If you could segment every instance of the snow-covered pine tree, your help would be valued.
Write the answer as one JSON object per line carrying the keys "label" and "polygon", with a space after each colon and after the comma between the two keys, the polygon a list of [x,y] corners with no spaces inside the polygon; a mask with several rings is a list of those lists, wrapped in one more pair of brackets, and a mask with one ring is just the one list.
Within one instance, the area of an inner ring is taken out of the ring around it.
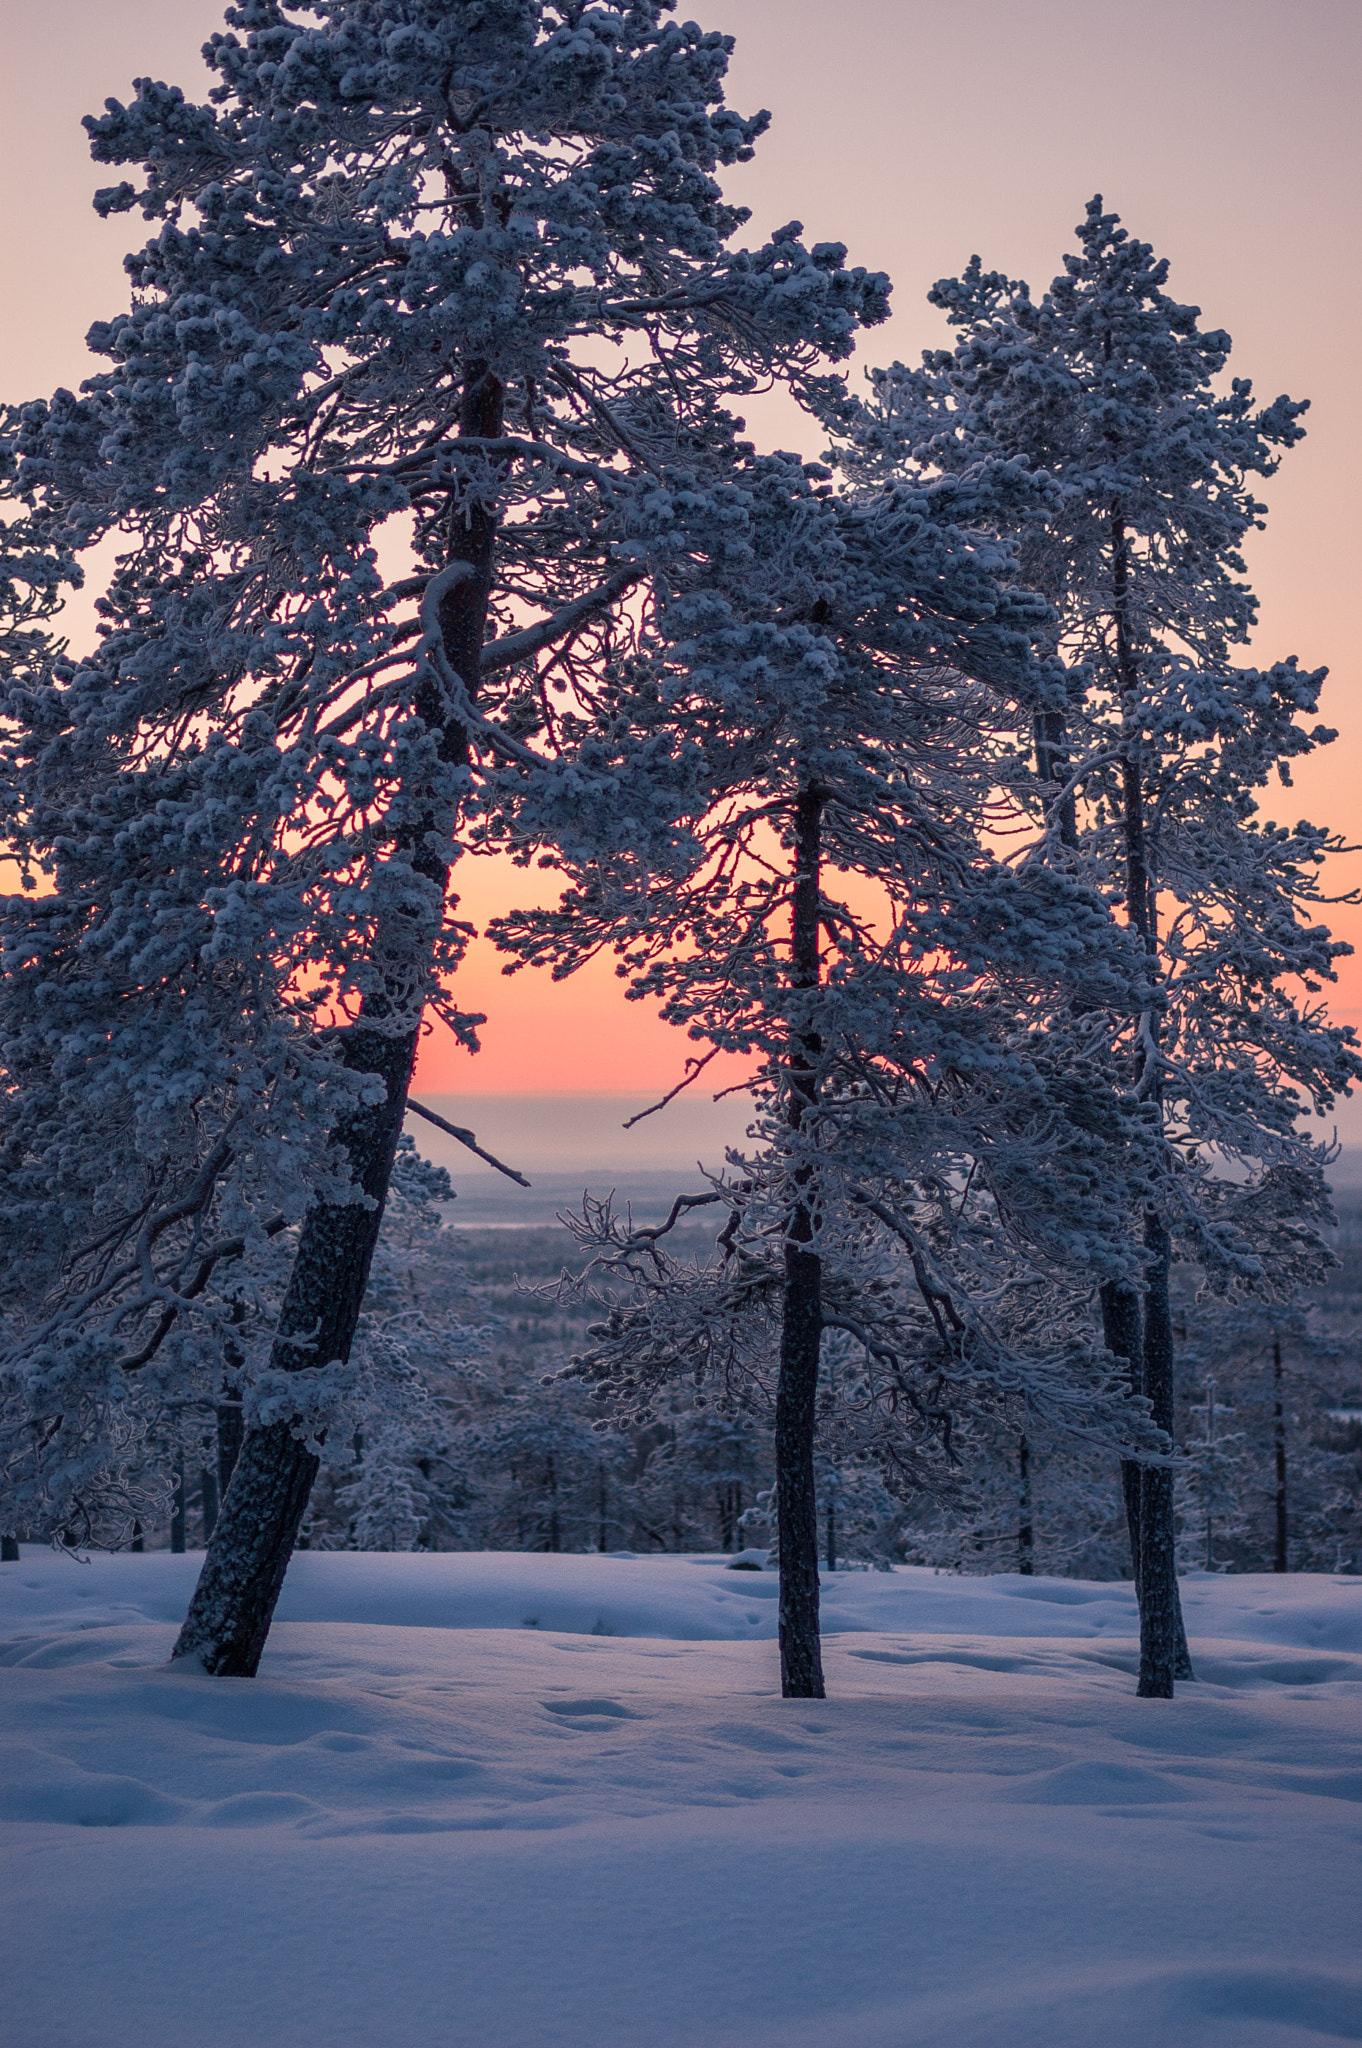
{"label": "snow-covered pine tree", "polygon": [[727,1553],[740,1548],[739,1523],[766,1479],[767,1446],[764,1433],[749,1414],[707,1406],[686,1408],[670,1422],[664,1442],[654,1450],[645,1470],[646,1487],[636,1488],[640,1507],[655,1505],[661,1495],[684,1501],[690,1519],[705,1532],[700,1548],[717,1539],[717,1548]]}
{"label": "snow-covered pine tree", "polygon": [[[127,1291],[152,1325],[187,1314],[199,1248],[257,1240],[276,1218],[303,1218],[265,1403],[248,1432],[177,1651],[213,1672],[253,1673],[316,1467],[317,1431],[338,1425],[350,1352],[426,1006],[469,1036],[445,989],[464,940],[446,891],[489,750],[531,760],[527,738],[555,717],[553,691],[635,634],[650,578],[676,546],[676,504],[704,523],[736,429],[724,406],[772,377],[816,395],[819,360],[845,355],[857,324],[883,317],[887,285],[788,228],[753,253],[731,246],[744,214],[723,201],[713,171],[748,155],[765,118],[741,119],[721,101],[729,40],[668,19],[667,0],[639,0],[620,11],[575,0],[242,0],[204,51],[215,80],[207,106],[152,80],[88,125],[98,161],[143,168],[97,198],[106,214],[139,207],[159,232],[129,263],[134,305],[90,332],[110,368],[25,414],[25,478],[49,521],[78,549],[116,530],[130,541],[105,602],[101,649],[47,696],[25,830],[55,866],[60,931],[41,925],[29,979],[73,981],[90,1051],[123,1059],[153,1191],[120,1227],[147,1252]],[[170,1172],[156,1138],[168,1114],[183,1145]],[[410,559],[375,538],[394,519],[410,542]],[[52,1145],[29,1118],[26,1138],[46,1160]]]}
{"label": "snow-covered pine tree", "polygon": [[[130,1468],[148,1419],[116,1412],[96,1374],[74,1388],[31,1359],[17,1375],[9,1370],[11,1347],[23,1335],[32,1308],[57,1283],[62,1267],[64,1225],[80,1207],[82,1191],[69,1181],[62,1200],[24,1142],[22,1109],[35,1107],[40,1122],[54,1116],[51,1049],[33,1044],[8,1003],[0,1033],[0,1184],[3,1188],[0,1235],[0,1455],[5,1525],[84,1541],[102,1527],[101,1509],[111,1506],[120,1520],[165,1506],[169,1495],[149,1492]],[[6,507],[0,553],[0,870],[14,895],[0,946],[0,998],[22,986],[35,932],[61,922],[24,828],[28,775],[45,739],[40,709],[61,666],[63,645],[50,623],[81,574],[68,548],[54,542],[19,475],[17,446],[23,422],[16,407],[0,414],[0,501]],[[121,1164],[117,1130],[105,1119],[92,1146],[68,1143],[68,1156],[88,1182]],[[96,1444],[113,1450],[112,1458],[91,1453]],[[104,1484],[90,1485],[94,1465]]]}
{"label": "snow-covered pine tree", "polygon": [[[16,448],[20,427],[18,410],[0,407],[0,872],[6,889],[26,905],[39,891],[43,875],[26,850],[24,783],[33,753],[41,744],[32,709],[50,688],[63,645],[50,626],[70,589],[81,585],[81,573],[69,550],[54,546],[35,516],[32,495],[20,486]],[[0,1261],[0,1321],[12,1315],[25,1287],[41,1288],[57,1253],[52,1231],[6,1204],[0,1247],[15,1255]],[[21,1161],[15,1145],[13,1115],[15,1100],[36,1076],[8,1035],[0,1041],[0,1166],[7,1195]],[[23,964],[23,955],[8,947],[0,955],[0,988]]]}
{"label": "snow-covered pine tree", "polygon": [[482,1522],[498,1547],[558,1552],[613,1548],[623,1541],[617,1530],[620,1465],[628,1461],[629,1446],[618,1435],[597,1433],[595,1410],[580,1388],[540,1384],[537,1380],[503,1389],[499,1400],[463,1431],[458,1462],[481,1493]]}
{"label": "snow-covered pine tree", "polygon": [[1337,1418],[1357,1380],[1353,1349],[1329,1337],[1315,1303],[1305,1307],[1281,1301],[1208,1297],[1188,1312],[1185,1374],[1193,1424],[1188,1437],[1185,1552],[1206,1569],[1327,1571],[1356,1568],[1362,1533],[1362,1467]]}
{"label": "snow-covered pine tree", "polygon": [[[1037,718],[1032,787],[1016,791],[1044,828],[1032,857],[1089,877],[1117,901],[1145,956],[1150,1000],[1121,1030],[1127,1100],[1143,1107],[1165,1139],[1164,1164],[1131,1218],[1147,1259],[1138,1297],[1112,1286],[1105,1299],[1107,1338],[1117,1356],[1140,1357],[1140,1382],[1161,1428],[1173,1428],[1173,1345],[1168,1286],[1173,1245],[1211,1270],[1246,1276],[1262,1270],[1255,1243],[1263,1230],[1297,1230],[1304,1254],[1329,1214],[1320,1156],[1295,1125],[1305,1107],[1324,1112],[1362,1070],[1351,1031],[1331,1025],[1316,998],[1344,950],[1315,917],[1331,835],[1308,823],[1277,825],[1260,817],[1260,791],[1332,733],[1311,723],[1325,672],[1305,674],[1290,659],[1265,670],[1233,664],[1256,619],[1239,549],[1266,510],[1250,489],[1301,435],[1302,405],[1285,398],[1257,408],[1247,379],[1219,387],[1231,340],[1164,292],[1168,268],[1093,199],[1078,233],[1080,248],[1039,302],[1024,285],[973,263],[929,295],[959,331],[955,347],[877,374],[849,459],[867,481],[970,473],[982,462],[1019,462],[1050,474],[1055,496],[1014,526],[1020,579],[1054,606],[1057,651],[1087,686],[1081,705]],[[1186,1661],[1174,1566],[1173,1475],[1164,1464],[1141,1472],[1132,1526],[1142,1606],[1142,1693],[1166,1696]],[[1214,1177],[1223,1157],[1248,1169],[1245,1187]]]}
{"label": "snow-covered pine tree", "polygon": [[632,1305],[609,1300],[596,1345],[574,1368],[641,1420],[673,1374],[739,1386],[773,1364],[783,1687],[788,1696],[821,1695],[814,1429],[822,1336],[837,1328],[853,1336],[864,1363],[844,1392],[861,1425],[854,1451],[874,1450],[909,1484],[942,1484],[956,1409],[1013,1398],[1087,1431],[1138,1439],[1141,1425],[1106,1384],[1085,1330],[1084,1289],[1133,1271],[1119,1241],[1140,1138],[1099,1060],[1113,1028],[1098,1008],[1139,1009],[1139,965],[1097,895],[1043,862],[1018,875],[984,846],[1024,728],[1040,707],[1064,701],[1065,678],[1030,655],[1042,611],[1008,587],[1011,558],[982,531],[992,503],[1030,491],[1018,464],[980,465],[971,477],[839,497],[788,457],[767,457],[736,471],[723,525],[707,533],[657,612],[655,634],[594,698],[594,744],[618,763],[622,789],[665,753],[675,768],[676,824],[649,837],[635,811],[566,820],[551,781],[522,796],[518,828],[553,844],[570,881],[559,909],[523,914],[496,927],[508,948],[565,973],[600,947],[614,946],[636,997],[652,996],[701,1045],[751,1056],[758,1099],[757,1146],[709,1196],[731,1210],[718,1262],[696,1272],[667,1264],[655,1230],[637,1232],[588,1207],[580,1233],[600,1272],[636,1282]]}

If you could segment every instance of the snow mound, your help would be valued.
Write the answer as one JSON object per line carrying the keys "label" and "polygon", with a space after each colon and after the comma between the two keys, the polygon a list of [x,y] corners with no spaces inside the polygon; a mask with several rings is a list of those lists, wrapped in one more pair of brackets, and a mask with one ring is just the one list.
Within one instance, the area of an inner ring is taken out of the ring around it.
{"label": "snow mound", "polygon": [[[600,1555],[489,1552],[436,1554],[302,1552],[290,1564],[277,1612],[278,1621],[458,1629],[536,1628],[561,1633],[706,1641],[775,1639],[777,1574],[735,1570],[725,1557]],[[892,1571],[824,1573],[822,1597],[824,1633],[978,1634],[1009,1638],[1135,1636],[1138,1619],[1131,1585],[1011,1575],[963,1577],[901,1566]],[[21,1563],[0,1573],[0,1639],[128,1622],[180,1622],[202,1563],[202,1553],[72,1557],[25,1546]],[[1190,1576],[1182,1582],[1188,1631],[1202,1636],[1362,1654],[1362,1578],[1299,1575]]]}
{"label": "snow mound", "polygon": [[1171,1703],[1137,1701],[1129,1588],[915,1573],[837,1575],[826,1585],[828,1701],[778,1698],[772,1574],[728,1574],[723,1559],[305,1555],[295,1560],[259,1680],[212,1680],[166,1663],[198,1561],[159,1555],[74,1560],[29,1550],[0,1573],[0,1844],[6,1863],[6,2040],[24,2048],[293,2048],[300,2039],[339,2048],[977,2048],[1308,2048],[1362,2037],[1356,1930],[1362,1910],[1362,1585],[1326,1579],[1188,1580],[1184,1592],[1199,1678]]}

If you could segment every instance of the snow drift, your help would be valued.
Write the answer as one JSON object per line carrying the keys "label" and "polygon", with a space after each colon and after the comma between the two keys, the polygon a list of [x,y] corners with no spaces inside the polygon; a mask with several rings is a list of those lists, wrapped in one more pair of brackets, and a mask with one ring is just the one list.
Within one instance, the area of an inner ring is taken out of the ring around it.
{"label": "snow drift", "polygon": [[898,1572],[836,1575],[824,1585],[830,1699],[781,1701],[773,1642],[775,1575],[728,1570],[724,1559],[304,1554],[294,1560],[259,1680],[209,1680],[164,1664],[198,1561],[161,1554],[75,1560],[29,1550],[0,1574],[7,2042],[26,2048],[294,2048],[299,2039],[345,2048],[933,2048],[1135,2048],[1267,2048],[1361,2039],[1362,1581],[1308,1577],[1187,1580],[1183,1591],[1200,1679],[1171,1703],[1134,1699],[1134,1603],[1122,1585]]}

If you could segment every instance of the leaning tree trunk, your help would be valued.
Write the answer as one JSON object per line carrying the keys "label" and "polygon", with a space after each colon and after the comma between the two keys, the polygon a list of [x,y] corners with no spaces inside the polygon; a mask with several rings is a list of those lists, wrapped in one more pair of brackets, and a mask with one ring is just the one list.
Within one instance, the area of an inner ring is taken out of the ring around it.
{"label": "leaning tree trunk", "polygon": [[[823,1698],[825,1690],[821,1660],[819,1554],[814,1453],[817,1385],[822,1324],[822,1262],[814,1247],[815,1221],[808,1191],[812,1171],[806,1164],[796,1169],[797,1198],[786,1230],[780,1354],[775,1417],[775,1456],[779,1562],[779,1633],[783,1697]],[[817,989],[820,975],[820,872],[822,796],[804,789],[795,811],[795,867],[792,921],[792,979],[795,989]],[[796,1029],[791,1052],[787,1116],[791,1131],[797,1134],[816,1099],[816,1064],[820,1046],[812,1031]]]}
{"label": "leaning tree trunk", "polygon": [[[393,958],[393,986],[363,1000],[358,1022],[342,1035],[345,1066],[382,1082],[382,1100],[353,1114],[338,1128],[337,1141],[369,1206],[316,1203],[304,1220],[269,1363],[274,1371],[295,1371],[349,1358],[377,1240],[418,1042],[420,1022],[403,998],[413,968],[411,932],[399,928],[410,914],[398,910],[391,931],[375,933],[374,959]],[[196,1661],[213,1674],[254,1676],[319,1463],[288,1420],[246,1430],[196,1589],[172,1657]],[[445,657],[471,697],[477,693],[494,559],[495,516],[478,502],[454,510],[446,560],[466,564],[470,573],[452,580],[437,609]],[[502,431],[503,387],[484,365],[470,365],[465,375],[459,435],[495,439]],[[441,759],[454,765],[468,758],[467,733],[449,718],[442,689],[428,671],[419,679],[414,707],[430,731],[441,730]],[[444,895],[449,864],[432,846],[441,836],[435,816],[416,817],[401,852]]]}

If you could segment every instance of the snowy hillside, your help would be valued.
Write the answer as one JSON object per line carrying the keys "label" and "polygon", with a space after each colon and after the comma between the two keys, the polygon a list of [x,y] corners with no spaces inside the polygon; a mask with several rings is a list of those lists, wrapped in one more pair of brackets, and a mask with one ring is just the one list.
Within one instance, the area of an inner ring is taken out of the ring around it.
{"label": "snowy hillside", "polygon": [[1134,1610],[1128,1587],[1067,1581],[938,1577],[927,1571],[840,1575],[825,1584],[829,1701],[781,1701],[773,1646],[775,1575],[729,1571],[721,1559],[306,1554],[295,1557],[259,1681],[206,1680],[163,1664],[199,1560],[159,1554],[76,1561],[32,1550],[0,1572],[0,1796],[5,1862],[6,2048],[296,2048],[778,2048],[1144,2048],[1273,2048],[1362,2038],[1362,1580],[1303,1577],[1188,1579],[1183,1592],[1199,1677],[1170,1704],[1133,1698]]}

